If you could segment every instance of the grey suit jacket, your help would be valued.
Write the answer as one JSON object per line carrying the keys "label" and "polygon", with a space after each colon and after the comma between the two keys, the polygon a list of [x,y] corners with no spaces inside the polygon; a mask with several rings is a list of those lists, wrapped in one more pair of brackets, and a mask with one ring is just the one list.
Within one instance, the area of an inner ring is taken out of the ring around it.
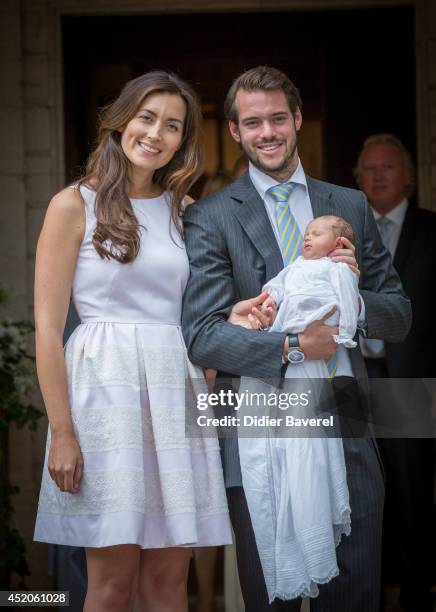
{"label": "grey suit jacket", "polygon": [[[190,358],[193,363],[233,375],[260,378],[279,378],[281,374],[283,345],[286,333],[276,332],[260,334],[227,323],[227,318],[233,305],[239,300],[250,298],[259,294],[263,285],[283,268],[283,260],[263,202],[253,185],[247,173],[223,190],[188,207],[184,216],[186,247],[190,263],[190,276],[184,297],[182,327]],[[363,192],[337,186],[306,177],[314,217],[329,214],[339,215],[351,223],[355,233],[356,257],[360,270],[360,292],[365,304],[368,337],[384,339],[389,342],[400,342],[406,337],[411,323],[411,308],[388,252],[382,244],[374,218]],[[234,447],[228,457],[224,454],[224,466],[226,482],[229,486],[241,484],[238,455]],[[366,372],[360,349],[354,349],[350,354],[354,374],[364,389],[366,384]]]}

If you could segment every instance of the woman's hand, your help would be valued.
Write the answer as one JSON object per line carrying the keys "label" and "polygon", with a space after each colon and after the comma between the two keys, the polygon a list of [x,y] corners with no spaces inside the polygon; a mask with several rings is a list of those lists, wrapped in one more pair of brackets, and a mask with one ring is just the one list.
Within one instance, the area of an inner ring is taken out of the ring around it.
{"label": "woman's hand", "polygon": [[276,314],[276,305],[266,290],[254,298],[237,302],[233,307],[228,320],[229,323],[241,326],[248,329],[265,330],[269,328],[275,320]]}
{"label": "woman's hand", "polygon": [[71,493],[76,493],[80,492],[79,485],[83,475],[83,467],[84,463],[82,453],[76,437],[73,432],[63,434],[52,434],[51,442],[48,459],[48,470],[52,478],[61,491]]}

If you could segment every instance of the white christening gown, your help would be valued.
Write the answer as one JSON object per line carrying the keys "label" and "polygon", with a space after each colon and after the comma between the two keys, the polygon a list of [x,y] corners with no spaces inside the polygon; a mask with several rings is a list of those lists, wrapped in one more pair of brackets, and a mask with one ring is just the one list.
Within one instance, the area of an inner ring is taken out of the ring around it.
{"label": "white christening gown", "polygon": [[180,327],[182,298],[189,274],[189,265],[184,245],[171,220],[168,194],[146,200],[132,199],[131,203],[142,229],[140,253],[133,262],[126,264],[100,258],[91,242],[95,226],[94,205],[95,191],[81,186],[86,212],[86,231],[79,253],[73,284],[72,298],[81,320],[65,347],[69,397],[74,428],[84,456],[84,472],[79,494],[62,493],[48,474],[46,453],[34,540],[75,546],[100,547],[122,544],[138,544],[142,549],[178,546],[210,546],[231,543],[231,534],[217,438],[185,437],[185,395],[204,387],[203,372],[189,362]]}
{"label": "white christening gown", "polygon": [[[298,437],[293,437],[292,430],[282,429],[281,437],[272,431],[258,429],[256,438],[239,437],[239,449],[243,484],[270,601],[279,598],[286,600],[301,596],[318,597],[318,585],[328,582],[339,574],[335,549],[344,534],[348,535],[351,530],[351,513],[342,438],[326,436],[320,428],[311,432],[310,427]],[[312,321],[319,320],[335,307],[337,311],[326,323],[339,325],[339,333],[333,337],[341,350],[341,345],[353,349],[358,315],[358,281],[346,264],[333,262],[328,258],[309,260],[299,257],[263,287],[263,291],[268,291],[279,308],[271,331],[302,332]],[[316,417],[322,391],[322,379],[328,379],[329,373],[324,361],[306,360],[302,364],[290,365],[286,368],[284,385],[280,390],[270,387],[261,380],[242,378],[240,390],[253,394],[295,392],[310,389],[311,401],[307,409],[300,407],[295,413],[301,417]],[[268,412],[268,407],[259,407],[259,416]],[[247,406],[248,412],[253,414],[253,406]],[[278,416],[287,417],[285,412]]]}

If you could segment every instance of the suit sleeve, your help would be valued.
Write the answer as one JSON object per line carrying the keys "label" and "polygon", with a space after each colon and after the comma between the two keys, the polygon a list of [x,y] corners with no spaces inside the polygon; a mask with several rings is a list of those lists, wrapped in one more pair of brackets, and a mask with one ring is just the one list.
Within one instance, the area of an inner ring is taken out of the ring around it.
{"label": "suit sleeve", "polygon": [[382,243],[376,223],[365,197],[362,192],[365,210],[363,245],[362,275],[360,293],[364,301],[367,326],[366,337],[379,339],[389,342],[402,342],[409,332],[412,319],[412,314],[410,301],[404,292],[398,275],[393,266],[391,256]]}
{"label": "suit sleeve", "polygon": [[182,328],[190,359],[194,364],[238,375],[244,375],[261,378],[279,378],[281,373],[283,346],[286,334],[277,332],[266,333],[247,329],[227,323],[227,318],[233,306],[238,300],[232,273],[232,262],[228,252],[225,237],[222,229],[224,225],[223,208],[213,202],[209,206],[209,202],[189,206],[184,217],[185,240],[190,266],[190,277],[184,294],[182,318]]}

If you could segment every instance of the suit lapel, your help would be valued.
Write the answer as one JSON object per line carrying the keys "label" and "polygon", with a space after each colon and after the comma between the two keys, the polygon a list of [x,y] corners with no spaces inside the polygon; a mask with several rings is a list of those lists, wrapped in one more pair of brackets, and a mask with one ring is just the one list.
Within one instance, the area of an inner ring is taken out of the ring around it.
{"label": "suit lapel", "polygon": [[322,183],[318,181],[315,181],[310,177],[306,175],[308,191],[314,218],[324,215],[337,215],[341,216],[341,212],[333,200],[331,191],[326,183]]}
{"label": "suit lapel", "polygon": [[[279,246],[275,236],[263,201],[251,181],[248,172],[231,185],[230,195],[237,203],[233,212],[237,219],[255,247],[264,259],[266,266],[266,280],[272,279],[283,267],[283,262]],[[306,176],[309,195],[314,217],[331,214],[339,216],[341,212],[333,200],[330,188],[325,184]]]}
{"label": "suit lapel", "polygon": [[414,237],[415,229],[416,216],[414,207],[409,203],[400,233],[400,236],[394,258],[394,266],[399,273],[401,273],[405,262],[409,253]]}
{"label": "suit lapel", "polygon": [[[314,218],[324,215],[335,215],[349,220],[353,224],[349,213],[351,212],[346,208],[346,204],[343,200],[339,205],[334,196],[331,186],[327,183],[316,180],[306,175],[308,190]],[[355,229],[355,242],[356,250],[355,255],[360,268],[362,265],[362,235]]]}
{"label": "suit lapel", "polygon": [[231,197],[237,202],[233,211],[240,224],[256,249],[265,261],[266,269],[266,280],[268,281],[283,269],[283,262],[279,246],[275,236],[264,204],[257,191],[254,187],[247,173],[233,183],[230,192]]}

